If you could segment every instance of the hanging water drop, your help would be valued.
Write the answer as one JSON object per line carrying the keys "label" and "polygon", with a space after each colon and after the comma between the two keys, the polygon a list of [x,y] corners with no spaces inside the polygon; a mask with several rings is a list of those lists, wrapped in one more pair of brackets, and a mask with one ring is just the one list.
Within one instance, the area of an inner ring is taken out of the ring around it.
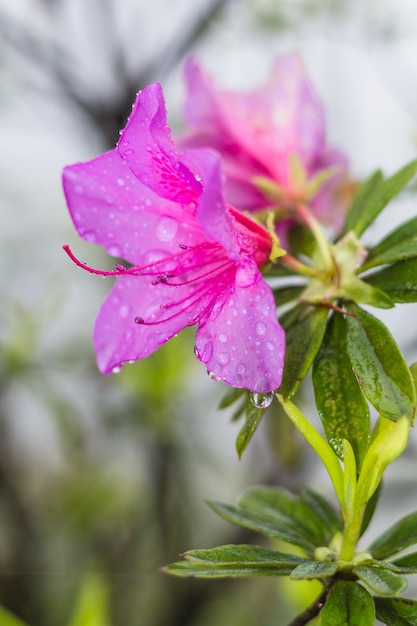
{"label": "hanging water drop", "polygon": [[252,403],[256,408],[263,409],[269,407],[273,400],[274,396],[273,392],[264,393],[266,394],[255,392],[250,393],[250,399]]}
{"label": "hanging water drop", "polygon": [[120,365],[113,367],[113,368],[111,372],[113,374],[117,374],[121,372],[123,368],[123,366],[121,365]]}

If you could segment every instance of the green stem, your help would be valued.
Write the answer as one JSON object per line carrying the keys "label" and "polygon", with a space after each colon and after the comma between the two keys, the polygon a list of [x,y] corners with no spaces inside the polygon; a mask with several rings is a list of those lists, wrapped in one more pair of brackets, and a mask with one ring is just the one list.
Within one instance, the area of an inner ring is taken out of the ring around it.
{"label": "green stem", "polygon": [[323,261],[323,267],[333,272],[335,268],[334,262],[330,247],[326,237],[320,225],[306,205],[302,203],[298,203],[296,206],[296,211],[299,218],[311,231],[315,239]]}
{"label": "green stem", "polygon": [[319,278],[322,272],[321,271],[298,260],[298,259],[287,253],[279,258],[279,263],[290,270],[304,276]]}

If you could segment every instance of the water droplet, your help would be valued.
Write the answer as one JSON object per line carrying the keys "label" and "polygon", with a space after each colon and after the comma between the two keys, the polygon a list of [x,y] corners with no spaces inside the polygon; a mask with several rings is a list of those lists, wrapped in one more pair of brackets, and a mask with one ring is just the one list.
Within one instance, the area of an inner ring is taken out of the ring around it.
{"label": "water droplet", "polygon": [[250,399],[253,405],[257,408],[264,409],[270,406],[275,395],[271,392],[263,394],[263,393],[252,392],[250,395]]}
{"label": "water droplet", "polygon": [[117,180],[117,184],[120,186],[124,186],[125,182],[123,178],[118,178]]}
{"label": "water droplet", "polygon": [[114,367],[113,368],[111,372],[111,373],[116,374],[120,373],[122,371],[123,367],[122,365],[118,365]]}
{"label": "water droplet", "polygon": [[219,341],[222,343],[226,343],[228,339],[227,335],[223,333],[222,332],[219,336]]}
{"label": "water droplet", "polygon": [[96,235],[94,231],[87,231],[83,233],[83,238],[88,242],[94,243],[96,240]]}
{"label": "water droplet", "polygon": [[266,327],[264,323],[260,322],[259,321],[256,325],[256,331],[258,335],[264,335],[266,331]]}
{"label": "water droplet", "polygon": [[274,352],[275,347],[273,343],[269,341],[268,341],[266,345],[267,349],[272,352],[273,350]]}
{"label": "water droplet", "polygon": [[159,240],[164,242],[168,242],[172,241],[175,237],[177,233],[178,229],[178,221],[174,218],[167,216],[163,216],[159,221],[156,227],[156,235]]}
{"label": "water droplet", "polygon": [[230,361],[230,355],[227,353],[220,353],[217,358],[218,361],[220,365],[224,366],[225,365]]}
{"label": "water droplet", "polygon": [[137,324],[143,324],[145,323],[143,318],[138,316],[137,315],[134,319],[134,322]]}
{"label": "water droplet", "polygon": [[116,245],[114,245],[109,248],[109,254],[116,257],[120,257],[122,255],[122,251],[120,247]]}
{"label": "water droplet", "polygon": [[220,381],[222,380],[221,377],[220,377],[213,372],[210,372],[209,370],[208,375],[212,381]]}
{"label": "water droplet", "polygon": [[127,305],[122,305],[119,310],[119,313],[122,318],[125,319],[129,316],[130,311],[130,307]]}
{"label": "water droplet", "polygon": [[242,375],[244,374],[246,370],[245,365],[241,364],[239,364],[236,369],[236,371],[238,375]]}

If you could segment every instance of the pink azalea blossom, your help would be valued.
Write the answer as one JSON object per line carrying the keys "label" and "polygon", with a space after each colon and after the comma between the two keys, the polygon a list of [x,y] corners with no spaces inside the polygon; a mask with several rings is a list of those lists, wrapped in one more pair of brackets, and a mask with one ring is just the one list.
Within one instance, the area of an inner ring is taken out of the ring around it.
{"label": "pink azalea blossom", "polygon": [[322,222],[338,227],[343,219],[343,201],[342,184],[346,179],[347,160],[339,150],[328,147],[326,143],[323,112],[319,101],[305,73],[298,55],[292,54],[278,59],[266,85],[245,94],[219,90],[209,76],[205,75],[194,60],[188,60],[185,73],[187,92],[185,107],[185,116],[189,129],[179,140],[181,147],[212,147],[221,154],[226,178],[226,199],[242,210],[256,211],[271,205],[271,200],[261,190],[255,178],[264,178],[277,185],[285,191],[283,204],[306,199],[291,174],[290,157],[294,154],[302,166],[308,182],[321,172],[334,168],[328,179],[307,199],[315,214]]}
{"label": "pink azalea blossom", "polygon": [[125,362],[146,357],[188,325],[197,325],[195,352],[214,378],[221,379],[233,386],[264,393],[277,389],[281,382],[285,344],[284,333],[277,320],[272,290],[262,278],[259,267],[269,259],[272,242],[266,230],[224,202],[219,157],[211,150],[190,150],[179,154],[172,141],[160,84],[153,84],[138,94],[133,110],[116,149],[85,163],[79,163],[65,168],[63,178],[65,194],[75,228],[83,239],[103,246],[111,256],[125,259],[130,266],[117,265],[115,270],[106,272],[93,269],[78,261],[66,246],[67,252],[77,264],[97,274],[117,276],[117,280],[101,308],[95,324],[94,339],[98,365],[102,373],[109,373]]}

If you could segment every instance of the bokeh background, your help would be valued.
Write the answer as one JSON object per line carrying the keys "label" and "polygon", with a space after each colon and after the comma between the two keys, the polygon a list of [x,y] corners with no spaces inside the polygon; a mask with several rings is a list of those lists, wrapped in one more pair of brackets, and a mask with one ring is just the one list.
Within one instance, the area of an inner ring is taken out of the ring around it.
{"label": "bokeh background", "polygon": [[[216,518],[204,502],[208,499],[233,500],[244,487],[261,482],[284,485],[295,490],[305,482],[326,493],[331,490],[314,459],[276,409],[270,409],[240,462],[233,445],[241,424],[230,421],[231,412],[216,410],[226,387],[208,379],[204,367],[193,359],[193,330],[184,332],[147,360],[125,368],[120,374],[104,378],[96,369],[91,338],[94,316],[112,281],[87,275],[71,263],[60,247],[66,242],[93,266],[106,267],[106,255],[75,237],[59,185],[62,167],[114,147],[138,89],[155,80],[163,82],[172,127],[182,129],[181,105],[183,100],[182,66],[185,58],[193,54],[224,88],[247,89],[264,81],[276,55],[298,50],[325,107],[329,141],[347,151],[353,177],[359,181],[378,166],[391,173],[417,154],[417,6],[414,0],[131,0],[0,0],[0,606],[0,626],[260,626],[284,625],[308,599],[311,590],[270,580],[203,582],[171,579],[158,570],[188,548],[262,540]],[[416,444],[412,440],[408,451],[388,474],[374,532],[417,506]],[[416,359],[416,307],[388,311],[384,317],[410,362]],[[417,211],[417,197],[407,193],[386,212],[369,235],[371,239]],[[315,413],[306,383],[303,402],[313,420]],[[417,598],[417,587],[410,585],[409,596]]]}

